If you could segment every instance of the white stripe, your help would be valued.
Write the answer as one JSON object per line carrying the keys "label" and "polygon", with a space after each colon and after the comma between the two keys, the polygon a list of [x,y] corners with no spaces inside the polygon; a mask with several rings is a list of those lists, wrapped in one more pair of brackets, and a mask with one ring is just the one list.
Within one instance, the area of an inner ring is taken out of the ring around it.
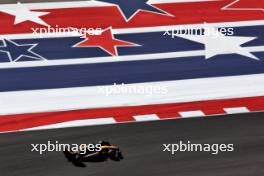
{"label": "white stripe", "polygon": [[[132,85],[142,87],[142,86],[151,87],[163,86],[167,89],[167,93],[155,94],[150,95],[148,94],[110,94],[108,96],[97,87],[66,88],[62,89],[53,89],[29,91],[5,92],[0,92],[0,114],[13,114],[33,112],[39,112],[56,111],[76,109],[86,109],[104,107],[113,107],[138,105],[155,104],[184,102],[199,101],[217,99],[235,98],[259,96],[264,96],[264,74],[254,74],[256,75],[233,76],[227,77],[207,78],[186,80],[172,81],[156,82],[136,84],[129,84]],[[105,86],[109,88],[114,86]]]}
{"label": "white stripe", "polygon": [[[61,65],[71,65],[82,64],[103,63],[117,62],[126,61],[147,60],[165,59],[174,58],[190,57],[199,56],[203,56],[205,52],[203,50],[199,50],[197,51],[192,51],[176,52],[166,53],[150,54],[132,55],[124,56],[104,57],[84,58],[77,59],[79,58],[72,59],[54,60],[37,61],[17,62],[0,63],[0,68],[13,68],[34,67],[52,66]],[[264,46],[260,49],[263,49],[264,51]],[[258,51],[259,49],[259,48],[257,48]]]}
{"label": "white stripe", "polygon": [[31,128],[29,128],[21,131],[43,130],[46,129],[55,129],[60,128],[75,127],[88,126],[99,125],[112,124],[116,123],[115,119],[113,118],[100,118],[96,119],[80,120],[78,120],[67,122],[59,123],[55,124],[42,126]]}
{"label": "white stripe", "polygon": [[231,114],[240,113],[251,112],[245,107],[237,107],[233,108],[224,108],[224,110],[227,114]]}
{"label": "white stripe", "polygon": [[[146,27],[128,28],[112,29],[112,33],[115,34],[121,34],[140,33],[159,32],[171,30],[175,29],[179,29],[180,26],[182,30],[183,29],[197,29],[204,27],[204,24],[198,23],[200,24],[191,24],[185,25],[187,24],[170,25],[164,26]],[[4,34],[0,36],[0,39],[11,39],[9,40],[16,39],[31,39],[48,38],[52,38],[57,37],[55,38],[66,37],[71,37],[75,36],[77,37],[81,35],[76,35],[76,32],[55,33],[49,33],[45,34],[45,33],[40,36],[33,33],[34,32],[32,29],[32,33],[14,34]],[[264,24],[264,20],[255,20],[253,21],[228,22],[207,23],[207,26],[214,27],[231,27],[252,26],[260,26]]]}
{"label": "white stripe", "polygon": [[[178,59],[176,58],[185,59],[193,59],[193,57],[200,56],[204,56],[206,51],[202,50],[198,50],[196,51],[191,51],[173,52],[167,53],[149,54],[131,55],[123,56],[105,57],[83,58],[77,59],[79,58],[72,59],[50,60],[36,61],[18,62],[14,62],[0,63],[0,69],[3,68],[14,68],[35,67],[54,66],[63,65],[72,65],[83,64],[102,63],[119,62],[123,61],[125,62],[130,61],[145,60],[149,60],[168,59],[173,58]],[[254,47],[244,47],[250,52],[263,52],[264,50],[264,46],[258,46]],[[222,54],[233,54],[228,51],[228,52]]]}
{"label": "white stripe", "polygon": [[[93,0],[89,1],[75,1],[57,2],[44,2],[26,3],[22,3],[28,8],[33,10],[40,9],[44,9],[42,10],[49,9],[53,9],[68,8],[72,8],[91,7],[96,7],[113,6],[113,4],[102,2]],[[173,3],[192,2],[201,2],[214,1],[218,1],[216,0],[149,0],[149,2],[147,3],[154,4]],[[16,7],[16,4],[1,4],[0,6],[0,10],[8,9],[12,9]]]}
{"label": "white stripe", "polygon": [[155,114],[152,114],[148,115],[141,115],[133,116],[136,121],[146,121],[159,120],[160,118]]}
{"label": "white stripe", "polygon": [[[108,6],[112,6],[111,4],[102,2],[94,1],[68,1],[64,2],[45,2],[27,3],[21,3],[29,9],[34,10],[56,9],[67,8],[73,8],[90,7],[99,7]],[[0,11],[3,10],[8,9],[12,9],[16,8],[16,4],[1,4],[0,7]]]}
{"label": "white stripe", "polygon": [[[139,33],[158,32],[176,29],[197,29],[204,28],[205,23],[198,23],[196,24],[183,24],[171,25],[163,26],[147,27],[129,28],[113,29],[113,33],[116,34],[117,34]],[[233,27],[252,26],[261,26],[264,24],[264,20],[250,20],[252,21],[248,21],[230,22],[220,22],[210,23],[206,23],[206,26],[211,27]]]}
{"label": "white stripe", "polygon": [[179,112],[180,115],[185,118],[188,117],[196,117],[205,116],[205,114],[201,111],[187,111],[185,112]]}

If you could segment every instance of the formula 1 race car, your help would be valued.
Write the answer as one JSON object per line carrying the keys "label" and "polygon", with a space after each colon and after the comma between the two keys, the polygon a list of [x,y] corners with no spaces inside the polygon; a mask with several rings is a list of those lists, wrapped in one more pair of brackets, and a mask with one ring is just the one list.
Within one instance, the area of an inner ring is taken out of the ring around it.
{"label": "formula 1 race car", "polygon": [[84,163],[82,162],[103,162],[109,160],[116,161],[120,161],[124,158],[119,148],[116,146],[111,145],[109,142],[103,141],[101,141],[97,144],[100,144],[100,150],[96,151],[90,151],[86,146],[86,152],[81,152],[81,150],[77,151],[73,151],[72,149],[66,150],[65,149],[64,154],[68,161],[73,163],[76,166],[81,167],[85,167]]}

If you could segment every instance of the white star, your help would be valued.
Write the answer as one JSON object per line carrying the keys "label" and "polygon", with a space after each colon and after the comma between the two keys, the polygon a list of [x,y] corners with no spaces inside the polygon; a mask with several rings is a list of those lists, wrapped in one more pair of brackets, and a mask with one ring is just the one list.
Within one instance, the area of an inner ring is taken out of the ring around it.
{"label": "white star", "polygon": [[251,53],[245,48],[240,45],[242,45],[246,43],[255,39],[257,38],[255,37],[249,37],[231,36],[227,36],[220,32],[216,29],[211,27],[205,27],[206,31],[210,31],[204,34],[206,35],[187,35],[179,34],[176,36],[180,37],[197,42],[204,44],[205,48],[205,55],[206,59],[210,59],[212,57],[217,55],[230,54],[237,54],[245,56],[251,58],[255,60],[259,60],[259,58],[258,58]]}
{"label": "white star", "polygon": [[50,26],[49,25],[39,17],[49,14],[51,12],[40,12],[32,11],[29,9],[24,5],[19,2],[18,2],[16,6],[16,8],[12,9],[0,9],[0,11],[1,11],[8,14],[15,16],[15,20],[14,23],[15,25],[26,21],[30,21],[41,25],[48,26]]}

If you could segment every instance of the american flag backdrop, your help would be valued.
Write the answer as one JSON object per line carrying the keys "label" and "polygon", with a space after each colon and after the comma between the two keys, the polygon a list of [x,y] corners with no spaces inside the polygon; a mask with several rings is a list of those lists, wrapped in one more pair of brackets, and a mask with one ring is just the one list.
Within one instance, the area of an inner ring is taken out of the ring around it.
{"label": "american flag backdrop", "polygon": [[[0,4],[0,132],[4,132],[82,126],[108,124],[123,122],[142,121],[203,116],[218,114],[251,112],[264,110],[264,0],[93,0],[86,1],[46,2],[30,3]],[[166,88],[166,94],[104,94],[99,88],[111,88],[122,84],[131,86],[154,87],[162,86]],[[212,30],[216,36],[180,33],[179,28],[200,28],[204,30],[205,26]],[[232,30],[232,35],[224,35],[220,29]],[[100,29],[99,34],[89,33],[89,29]],[[68,29],[67,34],[56,31],[63,28]],[[79,31],[86,30],[73,35],[75,28]]]}

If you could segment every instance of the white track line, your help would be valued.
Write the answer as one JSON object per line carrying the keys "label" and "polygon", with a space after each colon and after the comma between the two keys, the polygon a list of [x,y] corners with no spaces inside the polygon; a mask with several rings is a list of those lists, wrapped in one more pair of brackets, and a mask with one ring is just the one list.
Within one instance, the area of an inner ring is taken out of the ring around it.
{"label": "white track line", "polygon": [[151,114],[147,115],[141,115],[133,116],[136,121],[146,121],[159,120],[160,118],[155,114]]}
{"label": "white track line", "polygon": [[231,114],[242,113],[251,112],[245,107],[236,107],[232,108],[224,108],[224,110],[227,114]]}
{"label": "white track line", "polygon": [[198,110],[196,111],[190,111],[180,112],[178,113],[182,116],[181,117],[185,118],[192,117],[196,117],[205,116],[205,115],[202,111]]}

